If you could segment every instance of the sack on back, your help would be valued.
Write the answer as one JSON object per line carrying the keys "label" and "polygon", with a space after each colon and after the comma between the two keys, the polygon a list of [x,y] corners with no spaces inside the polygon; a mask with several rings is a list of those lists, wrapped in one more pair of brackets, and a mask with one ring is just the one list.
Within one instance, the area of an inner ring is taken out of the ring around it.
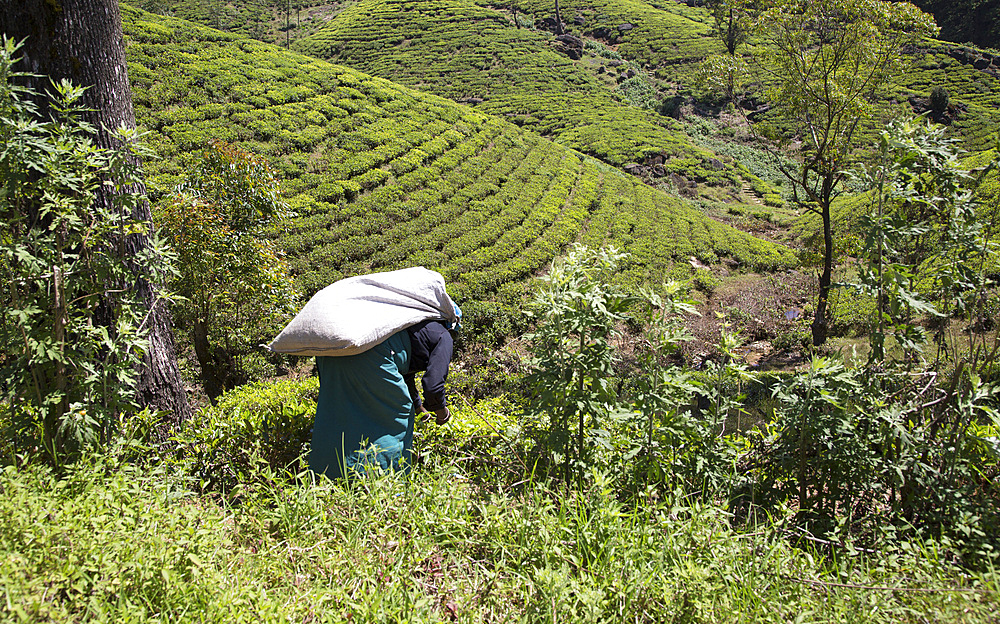
{"label": "sack on back", "polygon": [[422,266],[353,277],[338,281],[315,294],[295,317],[268,346],[270,351],[305,356],[346,356],[364,352],[399,331],[425,320],[442,319],[452,323],[457,322],[456,306],[447,293],[443,276]]}

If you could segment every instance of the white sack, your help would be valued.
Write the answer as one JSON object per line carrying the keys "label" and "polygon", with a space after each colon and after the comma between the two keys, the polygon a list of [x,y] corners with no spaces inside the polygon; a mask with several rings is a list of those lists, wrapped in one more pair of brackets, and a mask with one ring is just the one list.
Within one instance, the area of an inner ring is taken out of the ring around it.
{"label": "white sack", "polygon": [[443,276],[422,266],[405,269],[347,278],[334,283],[315,294],[268,347],[270,351],[305,356],[346,356],[364,352],[401,330],[425,320],[442,319],[452,322],[457,321],[454,304],[446,292]]}

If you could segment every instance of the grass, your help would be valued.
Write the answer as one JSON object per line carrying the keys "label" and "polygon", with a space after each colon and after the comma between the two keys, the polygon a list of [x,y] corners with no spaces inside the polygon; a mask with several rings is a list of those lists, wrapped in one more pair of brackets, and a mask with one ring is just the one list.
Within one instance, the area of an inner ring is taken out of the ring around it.
{"label": "grass", "polygon": [[790,539],[779,518],[752,531],[736,532],[723,509],[674,501],[648,501],[636,506],[621,504],[599,478],[590,494],[554,498],[542,484],[481,487],[463,476],[461,466],[447,462],[417,470],[409,479],[389,476],[345,484],[289,480],[273,475],[229,500],[196,493],[189,478],[175,467],[122,464],[108,458],[84,461],[61,477],[38,465],[0,470],[0,577],[3,587],[3,621],[372,621],[789,622],[992,622],[997,616],[997,577],[963,573],[947,566],[941,545],[908,543],[872,558],[847,546],[835,558],[810,541]]}

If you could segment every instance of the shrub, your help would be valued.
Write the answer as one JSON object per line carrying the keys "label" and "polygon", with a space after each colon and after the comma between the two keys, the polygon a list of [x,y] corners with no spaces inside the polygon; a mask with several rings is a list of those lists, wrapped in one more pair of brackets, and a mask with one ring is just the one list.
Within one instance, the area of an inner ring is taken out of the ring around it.
{"label": "shrub", "polygon": [[948,108],[950,100],[950,95],[948,91],[945,87],[939,85],[931,88],[929,101],[931,110],[939,114],[945,112]]}
{"label": "shrub", "polygon": [[263,159],[221,141],[213,141],[189,179],[158,212],[159,221],[169,235],[177,255],[180,274],[172,285],[186,300],[176,308],[178,321],[189,331],[200,366],[205,390],[213,401],[224,391],[251,379],[245,360],[261,340],[274,333],[277,325],[294,313],[297,297],[287,265],[275,245],[263,236],[265,228],[282,217],[288,207],[279,198],[280,185],[276,174]]}
{"label": "shrub", "polygon": [[150,237],[150,247],[141,254],[130,253],[131,237],[151,233],[151,223],[133,217],[133,208],[145,199],[132,191],[142,179],[137,166],[139,155],[149,155],[134,144],[137,133],[119,130],[122,147],[117,151],[98,148],[93,143],[94,128],[81,121],[79,100],[84,90],[65,81],[55,84],[51,107],[54,117],[44,121],[30,102],[38,94],[13,84],[21,74],[12,71],[18,46],[4,37],[0,43],[0,220],[0,277],[4,285],[0,300],[0,393],[4,402],[18,452],[43,450],[56,462],[106,441],[121,412],[134,409],[135,371],[146,347],[143,323],[150,307],[142,290],[163,281],[169,269],[159,238]]}
{"label": "shrub", "polygon": [[610,338],[628,305],[628,299],[622,291],[605,283],[624,257],[612,248],[593,250],[578,244],[567,256],[554,262],[548,274],[540,279],[542,285],[536,295],[531,314],[537,321],[537,327],[530,337],[534,354],[531,364],[533,371],[528,379],[538,399],[537,407],[549,416],[551,441],[550,446],[563,461],[566,486],[575,478],[581,485],[588,462],[588,445],[607,443],[608,432],[601,427],[617,398],[610,382],[613,354]]}
{"label": "shrub", "polygon": [[709,296],[711,296],[715,289],[721,284],[721,280],[708,269],[700,268],[696,268],[693,280],[694,287]]}
{"label": "shrub", "polygon": [[318,376],[300,379],[287,379],[275,382],[260,382],[246,385],[222,395],[215,405],[204,410],[196,417],[184,423],[173,437],[177,460],[190,464],[202,490],[213,489],[227,491],[240,484],[252,483],[267,474],[260,469],[265,465],[278,472],[287,471],[297,473],[299,469],[298,459],[306,452],[315,415],[319,384]]}

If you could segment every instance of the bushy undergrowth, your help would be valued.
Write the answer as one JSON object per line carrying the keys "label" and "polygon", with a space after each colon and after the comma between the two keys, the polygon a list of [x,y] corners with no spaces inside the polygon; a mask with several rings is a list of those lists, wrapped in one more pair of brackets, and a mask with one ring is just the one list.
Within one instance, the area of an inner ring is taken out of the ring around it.
{"label": "bushy undergrowth", "polygon": [[276,382],[260,382],[242,386],[222,396],[216,405],[205,409],[194,418],[182,424],[173,436],[173,461],[192,466],[192,475],[198,478],[199,489],[228,491],[241,484],[253,483],[262,472],[298,471],[298,460],[306,451],[316,410],[319,384],[316,376],[301,379],[289,379]]}
{"label": "bushy undergrowth", "polygon": [[270,473],[270,479],[245,488],[237,504],[196,494],[195,480],[174,468],[122,464],[109,457],[80,462],[61,478],[42,465],[0,470],[0,582],[4,589],[3,621],[364,621],[785,622],[803,618],[826,622],[991,622],[998,616],[996,576],[958,573],[943,560],[941,546],[932,542],[887,545],[877,553],[864,553],[848,544],[835,556],[823,553],[823,547],[793,536],[782,515],[751,532],[735,532],[724,509],[672,498],[622,505],[607,481],[597,475],[589,492],[563,498],[534,481],[496,494],[463,478],[461,462],[445,462],[402,479],[391,475],[343,484],[289,480]]}
{"label": "bushy undergrowth", "polygon": [[[614,444],[602,450],[593,448],[582,471],[586,488],[564,491],[560,469],[547,477],[549,460],[544,415],[525,413],[519,397],[499,397],[475,403],[455,397],[452,420],[444,427],[419,422],[414,444],[420,458],[410,476],[388,475],[346,482],[315,481],[300,462],[315,408],[317,378],[262,383],[237,389],[181,428],[167,446],[127,439],[58,473],[41,464],[11,464],[0,471],[0,573],[8,621],[58,620],[285,621],[493,621],[786,622],[803,616],[822,622],[993,622],[998,616],[998,580],[990,565],[956,568],[956,553],[966,549],[990,520],[964,517],[965,542],[957,534],[919,538],[904,526],[869,522],[865,533],[854,534],[849,514],[831,526],[802,524],[802,501],[795,501],[793,467],[773,491],[794,490],[772,501],[758,500],[755,513],[704,493],[706,484],[690,477],[719,474],[712,457],[743,456],[741,485],[774,472],[796,444],[797,402],[778,396],[771,439],[732,449],[711,423],[740,404],[722,397],[778,391],[831,407],[857,405],[831,392],[858,393],[842,368],[774,378],[754,390],[737,367],[723,366],[681,383],[668,368],[661,383],[647,385],[645,406],[663,408],[650,431],[641,412],[607,416]],[[810,424],[810,470],[829,475],[843,462],[853,463],[851,478],[870,468],[857,454],[867,452],[847,411],[829,410]],[[689,389],[714,382],[720,391],[705,407],[717,417],[669,410]],[[808,492],[806,502],[819,511],[814,494],[826,491],[828,505],[840,493],[831,483]],[[954,500],[935,500],[930,509],[950,509]],[[672,336],[666,324],[659,336]]]}

